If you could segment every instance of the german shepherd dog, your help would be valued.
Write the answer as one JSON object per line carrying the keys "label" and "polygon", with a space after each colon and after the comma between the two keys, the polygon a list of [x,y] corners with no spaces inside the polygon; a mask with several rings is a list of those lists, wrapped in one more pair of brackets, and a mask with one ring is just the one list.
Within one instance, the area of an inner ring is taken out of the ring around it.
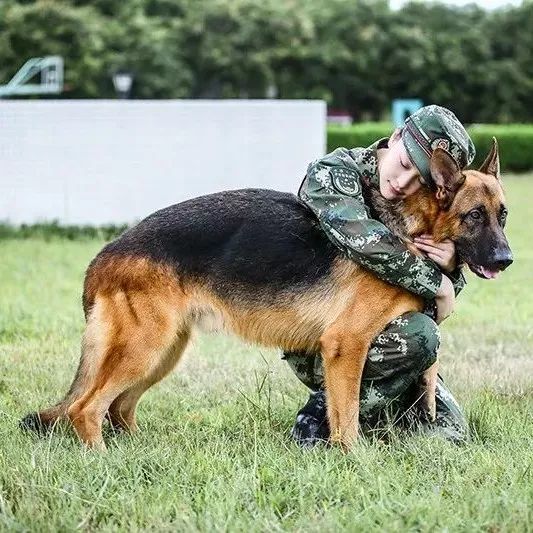
{"label": "german shepherd dog", "polygon": [[[331,439],[347,448],[355,441],[358,432],[359,390],[366,355],[373,339],[390,321],[404,313],[423,309],[421,298],[401,288],[390,285],[348,259],[328,239],[310,210],[291,194],[253,188],[219,193],[193,199],[157,211],[104,247],[87,269],[82,300],[86,323],[80,363],[71,388],[64,399],[52,408],[25,416],[20,425],[43,432],[59,419],[69,417],[82,443],[97,449],[105,449],[101,426],[106,415],[114,426],[131,431],[136,430],[135,411],[140,395],[174,369],[195,328],[209,322],[248,341],[262,345],[312,353],[322,351]],[[431,157],[431,171],[436,184],[436,192],[424,187],[403,201],[388,203],[387,208],[396,218],[393,230],[407,240],[421,233],[432,234],[437,241],[447,238],[454,240],[459,258],[481,277],[492,278],[512,262],[511,252],[503,232],[506,210],[499,172],[498,150],[496,140],[480,170],[461,171],[447,151],[436,149]],[[426,375],[426,395],[430,409],[435,385]]]}

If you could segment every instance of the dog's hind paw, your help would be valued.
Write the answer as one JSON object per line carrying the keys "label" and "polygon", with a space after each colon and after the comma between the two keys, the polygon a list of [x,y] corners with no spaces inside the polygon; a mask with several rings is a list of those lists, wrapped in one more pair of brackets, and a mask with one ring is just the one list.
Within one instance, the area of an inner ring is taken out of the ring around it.
{"label": "dog's hind paw", "polygon": [[51,429],[53,425],[47,423],[42,420],[38,412],[34,412],[27,415],[19,421],[19,426],[21,430],[26,431],[31,431],[36,433],[40,435],[44,435],[48,433]]}

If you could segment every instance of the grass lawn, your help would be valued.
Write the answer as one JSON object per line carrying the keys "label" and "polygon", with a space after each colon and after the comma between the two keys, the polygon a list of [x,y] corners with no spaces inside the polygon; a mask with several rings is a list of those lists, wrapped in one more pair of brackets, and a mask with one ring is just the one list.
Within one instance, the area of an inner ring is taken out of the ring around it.
{"label": "grass lawn", "polygon": [[77,364],[83,323],[80,294],[85,265],[104,243],[98,240],[0,240],[0,530],[64,531],[68,530],[257,531],[295,530],[308,531],[531,531],[533,527],[533,299],[533,252],[531,215],[533,176],[506,179],[510,212],[508,232],[516,261],[497,281],[482,281],[469,275],[469,284],[458,301],[455,315],[443,325],[442,370],[445,379],[468,414],[475,439],[461,448],[435,438],[394,436],[389,444],[362,440],[348,456],[335,449],[299,450],[288,437],[295,413],[308,394],[275,351],[245,345],[234,339],[217,336],[200,336],[178,371],[145,394],[137,415],[141,431],[135,435],[107,435],[109,453],[101,455],[82,449],[69,428],[59,428],[47,439],[20,432],[17,425],[21,415],[56,401],[68,388]]}

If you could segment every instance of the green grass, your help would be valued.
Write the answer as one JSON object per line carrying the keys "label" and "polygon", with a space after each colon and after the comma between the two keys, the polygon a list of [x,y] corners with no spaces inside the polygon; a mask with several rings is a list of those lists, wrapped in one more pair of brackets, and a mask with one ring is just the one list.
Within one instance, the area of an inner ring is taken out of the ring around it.
{"label": "green grass", "polygon": [[146,393],[137,414],[141,430],[136,436],[107,435],[109,450],[104,456],[81,449],[69,428],[60,428],[47,439],[18,431],[18,419],[29,410],[49,405],[66,391],[76,366],[83,323],[79,291],[87,263],[103,244],[103,240],[11,239],[0,241],[0,529],[45,531],[90,530],[235,531],[299,530],[304,531],[527,531],[533,527],[532,443],[533,439],[532,326],[533,253],[530,212],[533,201],[533,179],[518,177],[506,180],[511,215],[508,230],[516,261],[498,281],[484,282],[469,275],[469,285],[459,299],[455,315],[443,325],[442,373],[469,416],[475,440],[461,448],[435,438],[394,436],[389,444],[362,440],[350,455],[331,448],[303,452],[290,441],[289,432],[296,411],[308,394],[274,351],[248,346],[228,337],[200,336],[179,371]]}

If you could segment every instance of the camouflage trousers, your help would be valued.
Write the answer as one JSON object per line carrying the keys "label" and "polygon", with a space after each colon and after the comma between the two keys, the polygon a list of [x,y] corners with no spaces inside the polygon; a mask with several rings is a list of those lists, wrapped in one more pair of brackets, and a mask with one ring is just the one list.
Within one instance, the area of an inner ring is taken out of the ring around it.
{"label": "camouflage trousers", "polygon": [[[458,404],[439,377],[436,394],[436,419],[433,423],[425,420],[417,408],[418,394],[417,383],[422,373],[436,361],[440,340],[439,330],[435,322],[425,314],[413,312],[402,315],[393,321],[376,337],[371,345],[364,368],[361,389],[360,412],[360,421],[362,426],[368,429],[379,428],[384,421],[396,423],[401,427],[416,428],[426,433],[438,434],[454,442],[462,442],[468,439],[468,429],[466,420]],[[299,352],[286,352],[283,356],[302,383],[312,390],[317,391],[323,387],[324,378],[321,354],[307,354]]]}

